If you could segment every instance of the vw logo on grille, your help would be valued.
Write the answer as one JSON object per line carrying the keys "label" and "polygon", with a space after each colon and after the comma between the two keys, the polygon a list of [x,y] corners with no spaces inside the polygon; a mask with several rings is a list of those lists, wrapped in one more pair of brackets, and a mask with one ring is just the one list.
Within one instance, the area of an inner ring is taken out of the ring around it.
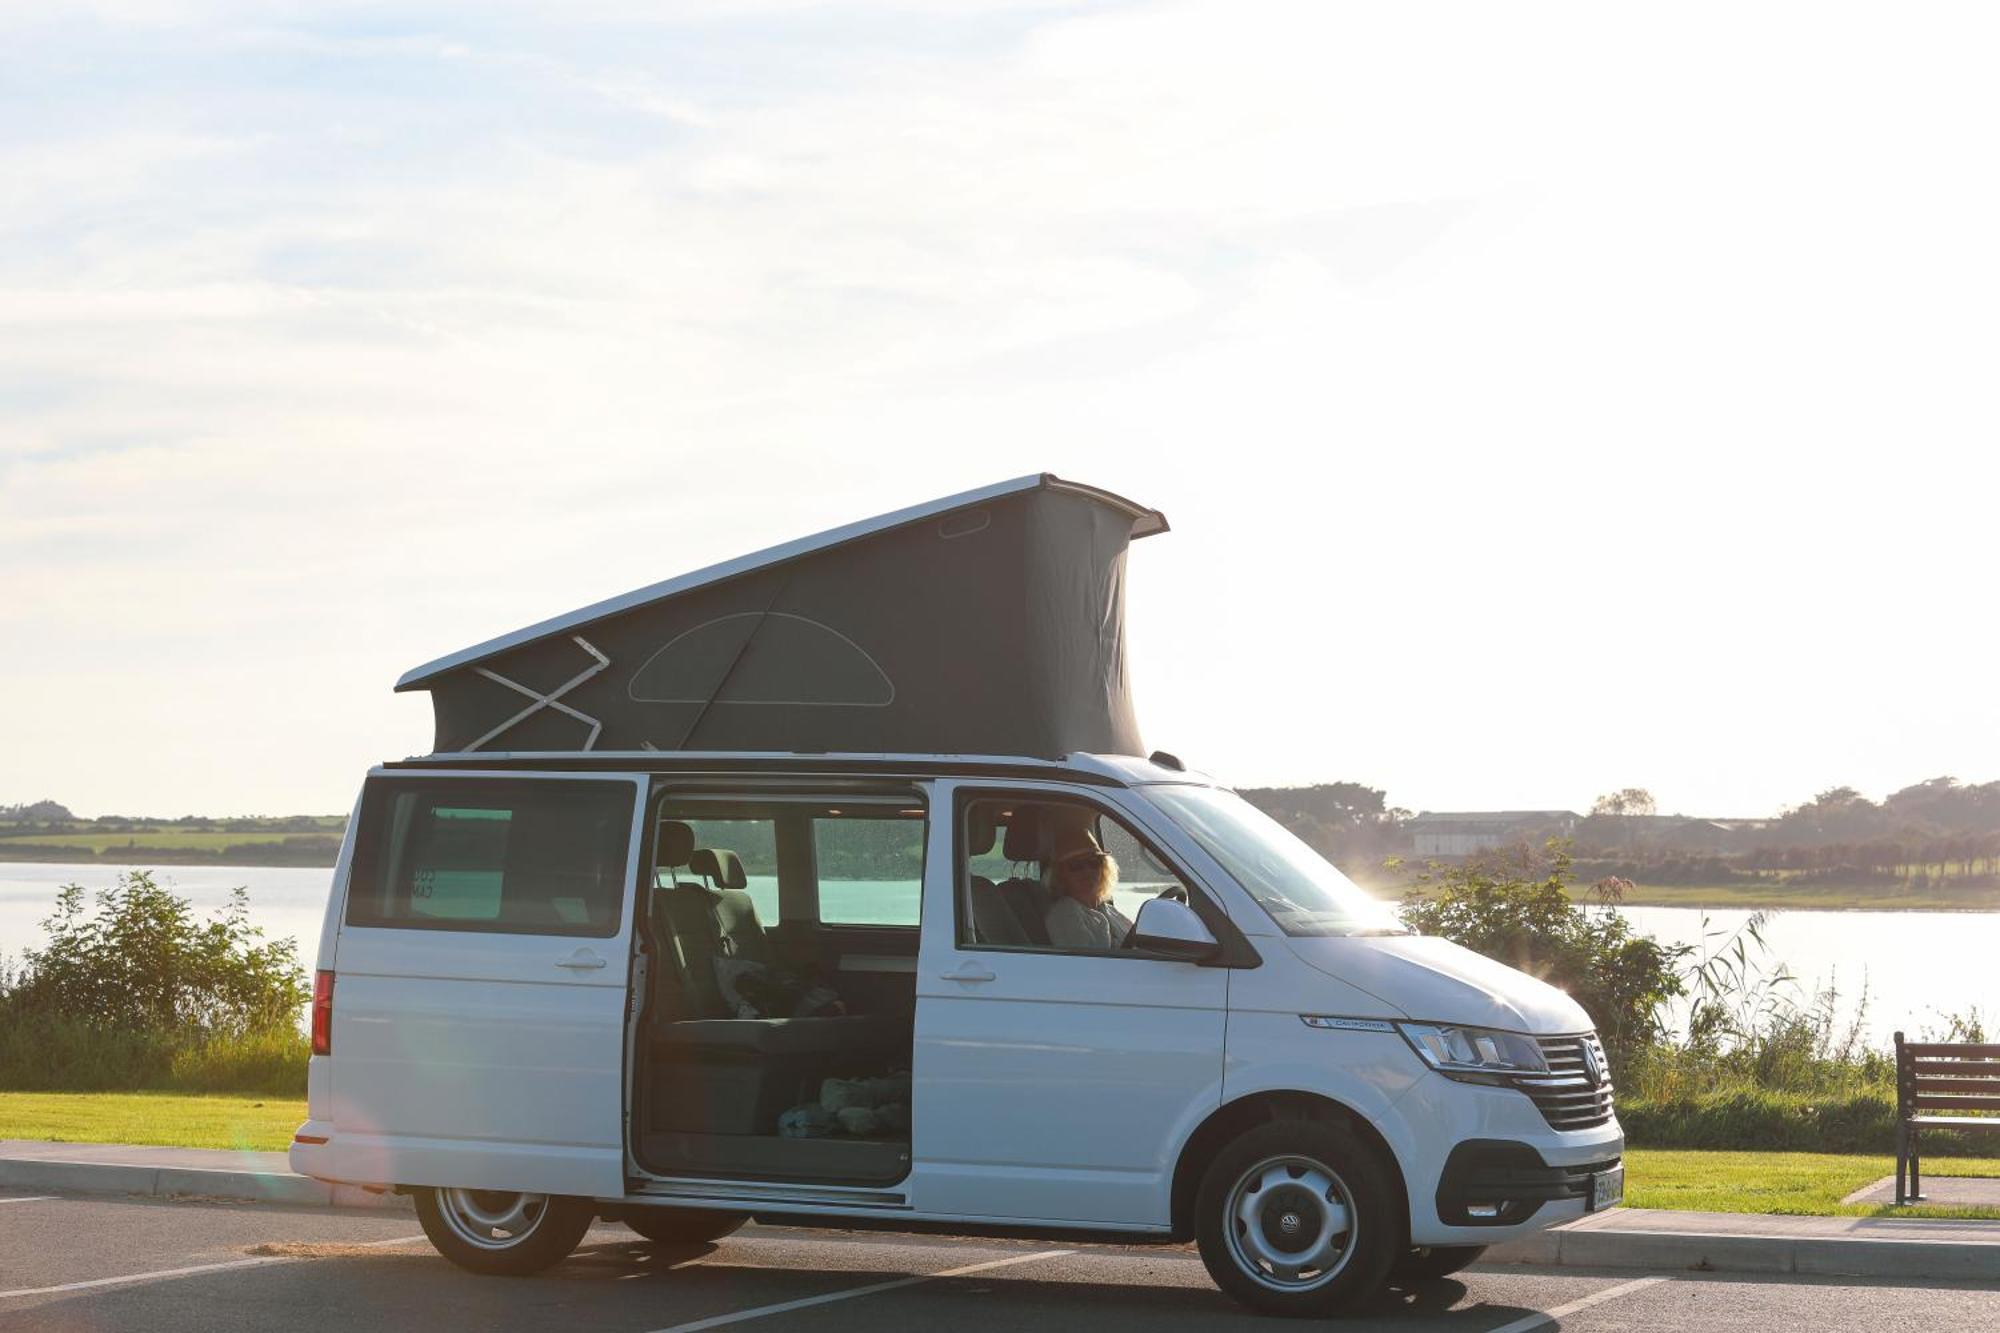
{"label": "vw logo on grille", "polygon": [[1603,1079],[1603,1071],[1593,1043],[1587,1039],[1579,1044],[1584,1076],[1593,1088],[1601,1086]]}

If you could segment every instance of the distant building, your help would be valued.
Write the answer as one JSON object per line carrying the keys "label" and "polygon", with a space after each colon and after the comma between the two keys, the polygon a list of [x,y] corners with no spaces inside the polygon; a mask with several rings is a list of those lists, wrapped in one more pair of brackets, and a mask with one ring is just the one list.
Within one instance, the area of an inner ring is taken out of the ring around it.
{"label": "distant building", "polygon": [[1675,815],[1592,815],[1580,823],[1576,837],[1580,852],[1647,849],[1667,852],[1725,854],[1742,846],[1739,835],[1763,828],[1769,821],[1749,819],[1716,819]]}
{"label": "distant building", "polygon": [[1572,837],[1580,818],[1575,812],[1560,810],[1531,811],[1463,812],[1422,812],[1405,826],[1414,839],[1414,854],[1419,857],[1459,857],[1520,842],[1535,842],[1548,837]]}

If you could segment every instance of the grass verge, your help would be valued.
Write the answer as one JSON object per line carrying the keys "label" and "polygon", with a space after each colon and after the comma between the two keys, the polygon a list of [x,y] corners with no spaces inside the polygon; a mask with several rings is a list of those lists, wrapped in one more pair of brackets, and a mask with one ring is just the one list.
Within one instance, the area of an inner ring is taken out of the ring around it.
{"label": "grass verge", "polygon": [[[1892,1205],[1844,1205],[1841,1198],[1894,1172],[1894,1157],[1792,1152],[1627,1149],[1626,1206],[1636,1208],[1802,1215],[1944,1217],[2000,1220],[2000,1208],[1897,1208]],[[1925,1176],[2000,1177],[2000,1158],[1925,1157]]]}
{"label": "grass verge", "polygon": [[[1906,1216],[2000,1219],[2000,1208],[1942,1208],[1900,1209],[1884,1205],[1843,1205],[1843,1197],[1893,1172],[1894,1162],[1890,1156],[1788,1152],[1633,1149],[1627,1150],[1627,1206],[1636,1208],[1803,1215]],[[48,1093],[0,1092],[0,1138],[282,1152],[307,1113],[303,1099],[166,1093]],[[2000,1158],[1926,1158],[1926,1175],[2000,1177]]]}
{"label": "grass verge", "polygon": [[[1619,901],[1626,907],[1679,907],[1701,909],[1907,911],[1963,911],[1986,912],[2000,910],[2000,887],[1984,884],[1960,887],[1947,883],[1926,888],[1862,887],[1762,881],[1711,885],[1666,885],[1635,882]],[[1363,881],[1373,895],[1394,904],[1401,901],[1413,886],[1408,883]],[[1564,889],[1574,902],[1596,903],[1590,883],[1574,882]]]}
{"label": "grass verge", "polygon": [[187,1094],[160,1092],[100,1093],[0,1092],[0,1138],[264,1151],[281,1151],[288,1147],[294,1131],[307,1117],[303,1098],[249,1095]]}
{"label": "grass verge", "polygon": [[[1795,886],[1782,883],[1745,883],[1703,886],[1634,884],[1620,901],[1627,906],[1664,906],[1702,908],[1924,911],[2000,911],[2000,889],[1990,885],[1959,887],[1942,886],[1923,889],[1874,888],[1807,884]],[[1574,900],[1593,901],[1588,885],[1570,885],[1568,891]]]}

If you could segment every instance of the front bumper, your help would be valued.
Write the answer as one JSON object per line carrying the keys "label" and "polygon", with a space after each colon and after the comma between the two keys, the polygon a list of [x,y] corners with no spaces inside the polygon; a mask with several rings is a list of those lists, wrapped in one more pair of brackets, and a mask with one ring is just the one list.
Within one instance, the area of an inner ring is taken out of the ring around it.
{"label": "front bumper", "polygon": [[1516,1141],[1479,1139],[1460,1142],[1448,1156],[1434,1196],[1439,1221],[1451,1226],[1512,1227],[1529,1221],[1548,1204],[1588,1200],[1594,1175],[1619,1165],[1622,1157],[1615,1155],[1595,1161],[1551,1166],[1532,1146]]}
{"label": "front bumper", "polygon": [[[1394,1127],[1382,1126],[1403,1165],[1414,1245],[1485,1245],[1504,1241],[1583,1216],[1587,1210],[1588,1176],[1622,1160],[1625,1139],[1615,1116],[1601,1125],[1571,1130],[1553,1128],[1530,1097],[1517,1089],[1461,1083],[1434,1073],[1418,1080],[1391,1108]],[[1493,1204],[1509,1205],[1490,1215],[1477,1215],[1473,1208]]]}

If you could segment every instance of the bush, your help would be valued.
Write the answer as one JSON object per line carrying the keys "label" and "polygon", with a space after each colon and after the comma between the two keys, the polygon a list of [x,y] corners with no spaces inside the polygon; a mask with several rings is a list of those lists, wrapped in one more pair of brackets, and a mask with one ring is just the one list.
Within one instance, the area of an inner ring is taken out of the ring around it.
{"label": "bush", "polygon": [[[1631,1147],[1787,1151],[1889,1155],[1895,1152],[1896,1101],[1893,1087],[1822,1096],[1773,1089],[1745,1088],[1705,1095],[1659,1100],[1621,1098],[1616,1112]],[[1975,1156],[1992,1152],[1991,1136],[1925,1130],[1920,1141],[1925,1157]]]}
{"label": "bush", "polygon": [[122,873],[117,888],[97,894],[94,912],[86,908],[84,889],[73,884],[60,889],[45,948],[27,951],[18,975],[0,969],[0,1088],[31,1090],[118,1090],[151,1088],[206,1091],[295,1092],[303,1085],[306,1044],[297,1024],[309,994],[294,940],[263,942],[261,930],[248,923],[247,893],[237,888],[224,912],[205,922],[196,921],[187,902],[155,884],[145,871]]}
{"label": "bush", "polygon": [[1826,1097],[1769,1089],[1743,1088],[1725,1092],[1666,1100],[1621,1099],[1617,1114],[1631,1146],[1652,1148],[1743,1149],[1845,1153],[1893,1153],[1896,1103],[1893,1091],[1864,1090]]}
{"label": "bush", "polygon": [[1594,1021],[1615,1069],[1621,1069],[1636,1051],[1664,1037],[1663,1004],[1685,990],[1676,967],[1688,950],[1636,934],[1616,910],[1580,907],[1569,897],[1570,861],[1566,844],[1552,840],[1545,873],[1531,862],[1492,858],[1428,869],[1400,908],[1404,924],[1425,934],[1439,935],[1554,984],[1576,998]]}
{"label": "bush", "polygon": [[176,1091],[250,1093],[303,1096],[306,1090],[307,1063],[310,1055],[310,1039],[294,1026],[214,1039],[174,1051],[164,1085]]}

